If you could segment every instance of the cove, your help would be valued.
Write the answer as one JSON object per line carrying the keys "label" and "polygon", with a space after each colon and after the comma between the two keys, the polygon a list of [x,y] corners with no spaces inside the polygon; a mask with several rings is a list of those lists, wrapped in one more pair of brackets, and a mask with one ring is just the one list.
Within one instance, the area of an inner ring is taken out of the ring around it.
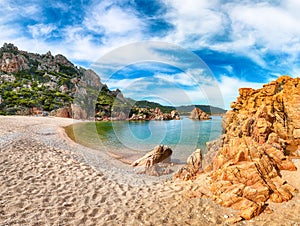
{"label": "cove", "polygon": [[107,151],[122,154],[144,153],[153,149],[156,145],[161,144],[167,145],[171,147],[173,151],[172,157],[172,161],[177,162],[185,162],[188,156],[197,148],[201,148],[202,152],[205,153],[205,146],[206,142],[216,139],[222,134],[222,118],[219,116],[212,116],[212,120],[203,120],[205,121],[193,120],[183,116],[181,120],[159,121],[118,121],[96,122],[84,122],[71,125],[65,128],[67,133],[71,139],[80,144],[100,151]]}

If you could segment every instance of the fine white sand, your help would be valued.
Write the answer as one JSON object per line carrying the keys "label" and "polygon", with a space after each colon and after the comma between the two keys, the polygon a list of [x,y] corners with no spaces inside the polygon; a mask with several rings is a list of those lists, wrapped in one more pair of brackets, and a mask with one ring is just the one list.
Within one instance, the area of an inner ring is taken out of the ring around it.
{"label": "fine white sand", "polygon": [[[221,207],[213,202],[208,198],[209,192],[207,188],[205,174],[195,181],[184,182],[171,180],[166,177],[153,177],[136,174],[131,167],[109,157],[105,152],[97,151],[84,147],[73,142],[66,136],[62,127],[76,122],[71,119],[45,117],[5,116],[0,118],[0,225],[219,225],[225,225],[229,218],[235,217],[235,211]],[[300,225],[300,197],[297,193],[292,200],[286,203],[276,204],[270,204],[270,213],[263,213],[254,219],[237,223],[237,225]],[[286,180],[300,190],[300,175],[299,170],[295,172],[281,172]],[[298,159],[295,164],[300,168],[300,163]],[[189,198],[194,195],[199,198]]]}

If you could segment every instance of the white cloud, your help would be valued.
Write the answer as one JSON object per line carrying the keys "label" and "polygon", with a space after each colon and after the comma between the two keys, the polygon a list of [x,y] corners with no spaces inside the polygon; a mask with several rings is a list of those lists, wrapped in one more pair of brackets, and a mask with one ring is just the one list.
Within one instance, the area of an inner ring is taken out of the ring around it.
{"label": "white cloud", "polygon": [[61,10],[65,12],[69,12],[68,11],[70,8],[70,3],[65,2],[53,1],[54,2],[49,2],[50,6],[58,10]]}
{"label": "white cloud", "polygon": [[235,38],[243,38],[239,36],[242,36],[246,34],[253,36],[257,44],[260,44],[272,50],[280,50],[288,44],[293,44],[293,40],[296,38],[298,43],[299,40],[298,37],[300,33],[299,20],[298,15],[291,11],[286,8],[275,6],[269,4],[263,3],[257,3],[259,4],[247,5],[243,5],[239,4],[233,5],[231,4],[226,7],[228,10],[228,14],[232,22],[233,36]]}
{"label": "white cloud", "polygon": [[155,79],[167,81],[168,83],[172,83],[179,84],[185,86],[194,86],[195,84],[195,80],[190,76],[185,73],[179,73],[170,75],[166,74],[159,73],[155,75],[154,76]]}
{"label": "white cloud", "polygon": [[223,20],[223,13],[215,10],[218,6],[218,1],[213,0],[211,1],[202,1],[186,0],[183,2],[180,0],[166,0],[166,2],[169,7],[169,11],[166,17],[175,27],[175,30],[171,32],[164,40],[181,45],[194,49],[202,45],[208,39],[215,35],[220,34],[224,31]]}
{"label": "white cloud", "polygon": [[265,58],[266,54],[271,53],[285,53],[289,54],[288,60],[292,66],[300,50],[300,28],[299,24],[300,20],[300,3],[296,0],[290,0],[280,1],[280,4],[275,4],[271,1],[248,1],[244,2],[236,1],[227,1],[215,0],[211,1],[205,0],[201,1],[187,0],[183,2],[179,0],[165,0],[170,9],[166,17],[176,28],[166,36],[163,40],[172,43],[179,44],[186,48],[194,50],[205,48],[216,50],[222,52],[226,52],[248,57],[262,67],[267,68],[269,67],[268,63]]}
{"label": "white cloud", "polygon": [[29,32],[31,33],[33,38],[37,38],[44,37],[48,35],[52,32],[57,28],[54,24],[37,24],[33,25],[29,25],[28,28]]}
{"label": "white cloud", "polygon": [[185,86],[193,87],[198,86],[202,84],[212,84],[216,81],[214,77],[210,74],[209,75],[211,76],[207,76],[206,77],[205,72],[209,72],[204,70],[207,68],[190,68],[192,69],[187,69],[186,71],[179,73],[172,74],[160,73],[156,73],[153,77],[158,80],[158,82],[161,80],[165,81],[171,84],[175,84]]}
{"label": "white cloud", "polygon": [[130,31],[131,35],[135,36],[134,32],[135,33],[140,33],[143,25],[141,21],[135,14],[132,10],[126,9],[113,4],[113,2],[109,1],[103,1],[100,3],[92,6],[85,19],[84,24],[89,30],[96,32],[100,32],[105,34],[105,36],[118,35],[123,36],[127,36]]}
{"label": "white cloud", "polygon": [[16,36],[18,35],[18,31],[14,28],[10,26],[6,25],[1,25],[0,23],[0,30],[2,31],[6,31],[4,32],[0,32],[0,39],[2,43],[1,44],[3,44],[5,42],[9,43],[10,41],[11,43],[11,38]]}
{"label": "white cloud", "polygon": [[160,100],[160,99],[165,101],[163,102],[171,103],[173,106],[186,105],[198,103],[206,103],[205,97],[204,96],[200,89],[190,90],[185,90],[177,88],[171,87],[173,88],[157,89],[153,92],[157,98],[155,99]]}
{"label": "white cloud", "polygon": [[297,56],[300,49],[300,29],[299,25],[300,19],[299,13],[300,7],[299,1],[288,0],[282,1],[281,5],[274,5],[270,3],[264,2],[257,3],[253,2],[244,3],[238,2],[224,4],[219,10],[225,12],[229,21],[227,29],[229,31],[228,36],[231,40],[223,43],[216,42],[208,47],[220,51],[234,53],[249,57],[251,59],[262,67],[268,68],[268,62],[265,62],[264,56],[268,53],[286,53],[290,55],[290,59],[285,59],[293,62]]}
{"label": "white cloud", "polygon": [[4,15],[0,17],[0,22],[3,23],[13,22],[16,19],[24,18],[41,19],[40,16],[40,8],[38,4],[16,4],[14,3],[16,2],[7,0],[8,1],[0,1],[0,15]]}
{"label": "white cloud", "polygon": [[138,92],[147,90],[149,85],[153,84],[152,82],[148,81],[147,80],[145,77],[138,77],[140,78],[126,79],[118,79],[114,78],[104,81],[103,82],[107,84],[111,89],[115,89],[119,88],[123,92],[132,92],[130,91]]}

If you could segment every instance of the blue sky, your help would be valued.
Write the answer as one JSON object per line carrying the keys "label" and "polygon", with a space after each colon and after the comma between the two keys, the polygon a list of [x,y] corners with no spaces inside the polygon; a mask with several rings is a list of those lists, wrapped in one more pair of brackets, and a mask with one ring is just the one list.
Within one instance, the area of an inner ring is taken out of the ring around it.
{"label": "blue sky", "polygon": [[[294,77],[299,74],[300,26],[300,1],[296,0],[269,1],[205,0],[128,0],[103,0],[99,1],[85,0],[46,0],[0,0],[0,41],[13,43],[21,49],[32,52],[45,53],[49,50],[54,54],[61,53],[77,65],[94,68],[99,74],[102,80],[112,88],[120,88],[126,96],[138,99],[150,99],[175,105],[195,103],[196,104],[210,104],[228,108],[231,102],[236,99],[238,87],[250,87],[257,88],[283,74],[288,74]],[[108,74],[106,69],[115,67],[114,74]],[[185,57],[186,51],[196,55],[191,58]],[[101,64],[101,60],[109,58],[105,67]],[[154,44],[148,45],[149,40]]]}

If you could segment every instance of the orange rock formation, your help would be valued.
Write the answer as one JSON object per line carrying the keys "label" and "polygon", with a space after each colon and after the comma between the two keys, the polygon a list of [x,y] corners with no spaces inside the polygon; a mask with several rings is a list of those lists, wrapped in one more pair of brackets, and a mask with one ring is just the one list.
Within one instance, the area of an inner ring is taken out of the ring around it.
{"label": "orange rock formation", "polygon": [[[212,199],[216,202],[224,206],[239,210],[240,217],[243,219],[249,219],[261,213],[264,209],[268,200],[279,203],[290,200],[297,189],[293,187],[281,177],[280,170],[297,170],[291,158],[300,156],[300,78],[292,78],[287,76],[283,76],[274,81],[265,85],[260,89],[243,88],[239,89],[240,96],[231,105],[232,110],[227,112],[224,122],[224,135],[220,138],[218,142],[212,142],[208,148],[208,154],[204,156],[203,166],[206,172],[210,172],[209,176],[212,195]],[[208,157],[213,158],[210,164],[205,164]]]}

